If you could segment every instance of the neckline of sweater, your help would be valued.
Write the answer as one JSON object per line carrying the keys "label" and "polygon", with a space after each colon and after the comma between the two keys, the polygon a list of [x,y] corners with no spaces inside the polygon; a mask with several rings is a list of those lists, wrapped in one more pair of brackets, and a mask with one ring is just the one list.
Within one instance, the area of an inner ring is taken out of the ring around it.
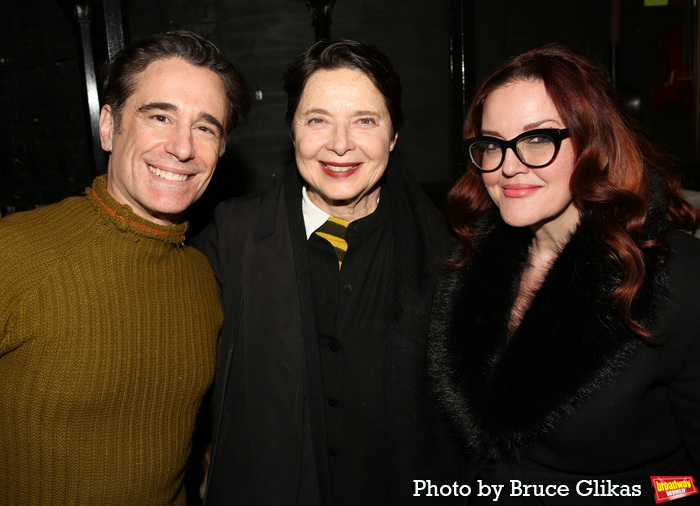
{"label": "neckline of sweater", "polygon": [[103,174],[94,180],[92,186],[86,189],[86,195],[93,204],[98,212],[122,232],[129,233],[178,245],[184,245],[185,233],[188,228],[188,222],[172,226],[160,225],[147,220],[135,214],[129,206],[116,201],[107,190],[107,175]]}

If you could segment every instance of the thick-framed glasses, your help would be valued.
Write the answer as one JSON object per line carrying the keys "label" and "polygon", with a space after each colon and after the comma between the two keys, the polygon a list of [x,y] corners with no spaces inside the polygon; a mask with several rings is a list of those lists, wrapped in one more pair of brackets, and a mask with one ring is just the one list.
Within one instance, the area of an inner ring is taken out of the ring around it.
{"label": "thick-framed glasses", "polygon": [[506,149],[510,148],[521,162],[529,168],[542,168],[553,162],[558,154],[562,140],[569,137],[569,129],[536,129],[524,132],[509,141],[489,136],[481,136],[465,140],[463,146],[475,166],[482,171],[493,171],[500,168],[505,158]]}

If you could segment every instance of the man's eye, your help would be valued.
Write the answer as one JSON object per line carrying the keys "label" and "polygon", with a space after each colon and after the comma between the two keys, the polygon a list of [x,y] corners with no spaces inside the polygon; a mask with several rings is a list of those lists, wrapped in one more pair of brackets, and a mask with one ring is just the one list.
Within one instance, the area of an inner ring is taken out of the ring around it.
{"label": "man's eye", "polygon": [[154,119],[159,122],[164,122],[168,121],[168,117],[164,115],[154,115],[153,118]]}
{"label": "man's eye", "polygon": [[321,118],[311,118],[308,122],[308,123],[313,125],[316,124],[320,124],[324,123],[324,120]]}
{"label": "man's eye", "polygon": [[372,118],[361,118],[359,121],[360,124],[366,125],[370,125],[375,124],[375,120]]}

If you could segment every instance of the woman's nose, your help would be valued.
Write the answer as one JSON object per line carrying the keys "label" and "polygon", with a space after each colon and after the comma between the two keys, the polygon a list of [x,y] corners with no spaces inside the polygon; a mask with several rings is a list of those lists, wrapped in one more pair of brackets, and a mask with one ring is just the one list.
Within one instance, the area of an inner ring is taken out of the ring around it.
{"label": "woman's nose", "polygon": [[506,148],[504,159],[502,164],[501,169],[504,175],[511,177],[517,174],[529,171],[529,167],[526,166],[518,157],[515,152],[512,148]]}
{"label": "woman's nose", "polygon": [[353,149],[354,146],[351,134],[348,127],[343,125],[340,125],[333,128],[333,130],[327,146],[329,150],[333,151],[340,156]]}

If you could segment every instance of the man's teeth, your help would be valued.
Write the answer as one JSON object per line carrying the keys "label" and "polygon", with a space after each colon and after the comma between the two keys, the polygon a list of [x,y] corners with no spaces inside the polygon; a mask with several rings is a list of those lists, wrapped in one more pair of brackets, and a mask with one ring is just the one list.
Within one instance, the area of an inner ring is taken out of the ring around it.
{"label": "man's teeth", "polygon": [[169,180],[181,181],[185,181],[190,177],[187,175],[177,174],[156,168],[148,165],[149,170],[155,175],[164,179]]}
{"label": "man's teeth", "polygon": [[359,163],[351,166],[345,166],[341,167],[333,165],[331,165],[321,162],[322,166],[327,169],[332,171],[339,172],[343,172],[351,170],[356,168],[360,165]]}

